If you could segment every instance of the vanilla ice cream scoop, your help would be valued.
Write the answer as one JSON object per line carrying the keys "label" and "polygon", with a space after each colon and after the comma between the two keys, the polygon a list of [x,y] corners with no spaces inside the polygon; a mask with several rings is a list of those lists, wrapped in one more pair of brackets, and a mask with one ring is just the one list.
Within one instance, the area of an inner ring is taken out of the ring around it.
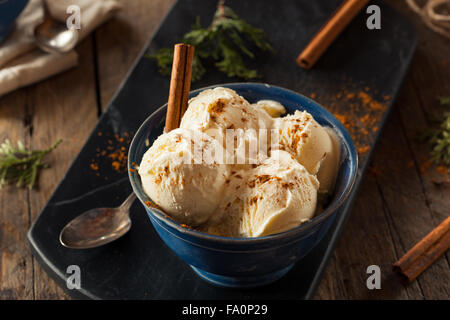
{"label": "vanilla ice cream scoop", "polygon": [[181,121],[180,127],[193,129],[202,131],[216,137],[216,132],[228,129],[253,129],[270,128],[272,125],[272,119],[268,114],[259,108],[256,108],[233,90],[221,87],[205,90],[200,93],[189,101],[189,105]]}
{"label": "vanilla ice cream scoop", "polygon": [[[251,146],[257,146],[258,151],[260,147],[259,140],[259,129],[266,129],[270,131],[273,125],[273,120],[269,114],[262,108],[253,106],[245,99],[233,90],[221,87],[205,90],[200,93],[189,101],[188,107],[181,121],[180,128],[188,128],[206,133],[221,143],[232,155],[235,164],[246,164],[258,162],[262,153],[256,155],[249,152]],[[268,147],[270,143],[270,138],[266,144],[267,147],[264,154],[268,153]]]}
{"label": "vanilla ice cream scoop", "polygon": [[241,234],[251,237],[263,236],[270,234],[282,232],[293,228],[310,219],[314,214],[317,202],[317,191],[319,187],[319,183],[315,176],[311,174],[287,152],[281,150],[273,152],[271,157],[266,160],[263,164],[254,169],[247,181],[248,190],[248,194],[244,201],[244,209],[242,213],[242,222],[240,228]]}
{"label": "vanilla ice cream scoop", "polygon": [[223,164],[220,153],[225,154],[222,145],[204,133],[188,129],[178,128],[162,135],[158,138],[144,155],[139,168],[139,172],[144,190],[151,199],[169,215],[180,223],[196,226],[206,222],[214,214],[222,196],[224,186],[229,174],[229,168]]}
{"label": "vanilla ice cream scoop", "polygon": [[293,228],[310,219],[314,214],[317,202],[317,191],[319,187],[319,183],[315,176],[311,174],[287,152],[282,150],[272,151],[272,156],[255,168],[246,172],[240,172],[231,176],[226,195],[220,206],[222,221],[206,227],[207,232],[215,234],[236,237],[256,237],[285,231]]}
{"label": "vanilla ice cream scoop", "polygon": [[275,119],[275,127],[279,130],[280,148],[289,152],[294,155],[298,162],[304,166],[311,174],[316,175],[320,183],[320,187],[319,192],[324,193],[330,192],[333,187],[338,169],[340,156],[340,145],[338,139],[332,129],[321,127],[307,111],[297,111],[292,115]]}

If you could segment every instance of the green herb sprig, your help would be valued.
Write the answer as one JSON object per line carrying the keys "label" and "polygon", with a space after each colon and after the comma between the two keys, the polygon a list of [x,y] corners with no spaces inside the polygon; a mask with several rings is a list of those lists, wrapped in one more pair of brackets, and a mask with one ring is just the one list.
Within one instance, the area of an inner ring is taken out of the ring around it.
{"label": "green herb sprig", "polygon": [[45,150],[27,150],[19,140],[16,147],[7,138],[0,146],[0,189],[6,184],[16,182],[17,187],[25,186],[32,189],[35,184],[39,169],[49,167],[49,165],[42,162],[42,158],[57,147],[61,143],[61,139],[59,140],[49,148]]}
{"label": "green herb sprig", "polygon": [[[199,17],[197,17],[197,21],[190,32],[184,35],[182,42],[196,46],[192,69],[192,81],[200,80],[206,72],[204,65],[205,61],[210,60],[215,61],[215,66],[229,77],[239,77],[247,80],[257,78],[260,76],[257,70],[248,68],[245,63],[245,58],[254,59],[255,55],[248,47],[252,45],[263,51],[274,53],[274,50],[267,40],[263,30],[252,26],[237,15],[228,7],[224,5],[224,1],[219,1],[217,9],[210,27],[204,28],[201,26]],[[164,75],[170,75],[173,58],[173,49],[169,48],[161,48],[154,54],[146,55],[149,57],[156,60],[160,73]]]}
{"label": "green herb sprig", "polygon": [[[450,111],[444,111],[443,115],[439,121],[439,126],[424,133],[423,138],[427,141],[431,148],[430,161],[438,165],[442,164],[443,165],[450,166]],[[441,97],[440,100],[441,105],[450,105],[450,97]]]}

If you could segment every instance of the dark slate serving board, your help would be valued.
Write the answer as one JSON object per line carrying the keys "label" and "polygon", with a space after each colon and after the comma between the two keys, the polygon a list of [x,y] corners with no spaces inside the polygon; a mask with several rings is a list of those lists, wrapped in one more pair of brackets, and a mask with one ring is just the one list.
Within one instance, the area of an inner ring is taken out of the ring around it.
{"label": "dark slate serving board", "polygon": [[[131,215],[133,226],[129,233],[115,242],[99,248],[84,250],[67,249],[59,244],[58,235],[62,227],[75,216],[89,208],[118,205],[131,191],[126,172],[119,173],[111,168],[111,159],[104,157],[96,158],[96,154],[117,142],[114,135],[121,137],[135,132],[143,120],[167,100],[170,81],[158,73],[154,61],[141,57],[115,97],[61,183],[29,231],[28,238],[33,253],[48,272],[70,295],[76,298],[115,299],[306,299],[311,298],[347,219],[361,179],[373,151],[374,146],[410,63],[417,41],[415,30],[405,18],[381,1],[373,1],[382,8],[382,29],[370,31],[365,27],[367,14],[361,13],[329,49],[312,70],[306,71],[296,66],[295,59],[307,42],[343,0],[276,0],[261,0],[255,1],[227,0],[227,4],[239,15],[254,25],[264,29],[277,52],[275,56],[262,55],[254,63],[264,76],[258,81],[285,87],[313,97],[328,108],[356,125],[348,127],[360,150],[360,169],[355,189],[344,210],[319,245],[278,282],[262,288],[241,290],[218,288],[199,279],[192,270],[164,245],[155,232],[143,208],[137,201],[133,206]],[[149,44],[149,53],[162,46],[171,46],[182,38],[199,15],[204,26],[210,22],[215,9],[215,0],[180,0],[172,9]],[[239,80],[227,78],[212,68],[200,82],[193,83],[192,89]],[[66,286],[68,265],[80,265],[82,290],[68,290]],[[376,117],[363,119],[371,105],[361,96],[360,100],[357,92],[364,92],[384,106],[375,110]],[[94,158],[101,170],[95,172],[90,166]]]}

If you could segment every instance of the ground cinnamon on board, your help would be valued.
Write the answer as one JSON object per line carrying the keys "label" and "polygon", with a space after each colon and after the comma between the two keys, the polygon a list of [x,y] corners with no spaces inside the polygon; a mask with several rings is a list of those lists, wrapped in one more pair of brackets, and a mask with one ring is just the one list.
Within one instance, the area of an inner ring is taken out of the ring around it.
{"label": "ground cinnamon on board", "polygon": [[[131,141],[130,138],[130,134],[127,132],[122,133],[121,135],[117,134],[112,135],[109,133],[98,132],[97,134],[100,138],[104,136],[105,146],[96,148],[96,153],[95,158],[91,159],[90,168],[95,171],[97,176],[100,176],[100,172],[102,167],[107,166],[117,173],[121,173],[125,171],[127,167],[128,151],[128,147]],[[107,179],[106,175],[104,179]]]}
{"label": "ground cinnamon on board", "polygon": [[[351,89],[357,87],[350,81],[344,80],[345,84],[337,93],[330,97],[322,96],[318,98],[320,103],[324,105],[344,126],[349,132],[356,147],[359,154],[362,155],[366,154],[370,151],[370,147],[373,142],[373,134],[379,131],[379,126],[386,111],[391,97],[390,95],[380,95],[376,89],[372,89],[370,86],[366,86],[362,89]],[[424,158],[419,161],[418,166],[419,171],[423,174],[427,173],[432,168],[445,179],[444,182],[448,181],[449,172],[449,168],[443,165],[433,166],[429,160]],[[410,161],[406,164],[406,168],[410,168],[414,167],[414,162]],[[314,99],[318,95],[310,92],[309,96]]]}
{"label": "ground cinnamon on board", "polygon": [[[354,142],[359,154],[365,154],[369,152],[372,141],[372,134],[379,130],[379,125],[386,110],[390,99],[390,95],[385,95],[380,99],[373,98],[376,93],[369,86],[365,86],[364,89],[350,89],[354,86],[351,84],[343,88],[327,101],[321,101],[335,116],[344,126],[349,132]],[[310,96],[317,96],[313,92]]]}

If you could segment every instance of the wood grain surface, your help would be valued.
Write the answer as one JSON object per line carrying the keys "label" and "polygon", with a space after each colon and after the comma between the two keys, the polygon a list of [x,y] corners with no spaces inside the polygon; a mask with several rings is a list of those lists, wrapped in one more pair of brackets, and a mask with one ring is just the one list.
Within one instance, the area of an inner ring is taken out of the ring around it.
{"label": "wood grain surface", "polygon": [[[436,167],[427,163],[429,148],[417,139],[418,133],[432,125],[432,113],[439,109],[438,96],[450,95],[450,41],[431,32],[406,6],[403,1],[389,0],[390,4],[411,18],[420,33],[419,44],[408,75],[381,138],[369,171],[365,178],[353,211],[316,294],[315,299],[450,299],[450,266],[448,253],[442,257],[409,286],[403,287],[391,272],[392,263],[450,214],[450,191],[449,176],[438,172]],[[107,105],[131,68],[136,58],[175,0],[121,0],[125,6],[118,16],[100,27],[76,48],[81,58],[78,67],[35,85],[19,90],[0,98],[0,139],[21,140],[29,147],[45,148],[61,137],[65,142],[47,157],[52,169],[43,170],[39,180],[39,188],[31,191],[10,186],[0,189],[0,299],[68,299],[66,295],[46,274],[30,253],[26,240],[26,233],[63,176]],[[368,290],[366,286],[366,268],[371,264],[379,265],[382,272],[381,290]]]}

